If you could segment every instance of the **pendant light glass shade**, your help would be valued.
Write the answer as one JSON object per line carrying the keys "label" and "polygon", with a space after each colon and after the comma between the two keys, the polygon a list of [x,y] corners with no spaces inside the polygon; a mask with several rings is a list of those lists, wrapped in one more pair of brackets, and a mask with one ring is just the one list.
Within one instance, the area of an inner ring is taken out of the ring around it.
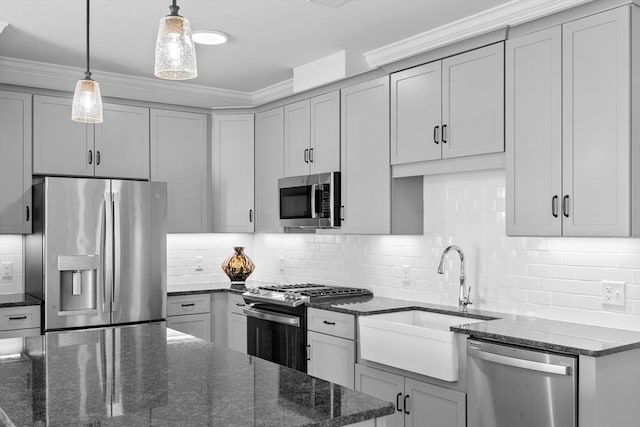
{"label": "pendant light glass shade", "polygon": [[175,9],[172,9],[172,15],[166,16],[161,19],[156,42],[155,55],[155,76],[159,78],[173,80],[183,80],[192,79],[197,76],[197,66],[195,48],[192,38],[189,21],[184,17],[177,15],[177,6],[174,5]]}
{"label": "pendant light glass shade", "polygon": [[101,95],[99,85],[96,81],[89,79],[84,79],[77,82],[73,98],[72,113],[72,120],[87,123],[103,123],[103,113]]}
{"label": "pendant light glass shade", "polygon": [[84,79],[78,80],[75,88],[72,106],[72,111],[71,120],[86,123],[103,123],[103,113],[101,96],[99,84],[91,79],[90,64],[90,46],[89,42],[90,28],[90,17],[89,0],[86,0],[86,59],[87,65]]}

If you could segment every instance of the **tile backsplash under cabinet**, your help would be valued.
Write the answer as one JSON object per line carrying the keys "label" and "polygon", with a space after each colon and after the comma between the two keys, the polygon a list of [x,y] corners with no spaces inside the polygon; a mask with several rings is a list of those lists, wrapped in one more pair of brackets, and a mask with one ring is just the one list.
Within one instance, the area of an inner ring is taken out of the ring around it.
{"label": "tile backsplash under cabinet", "polygon": [[[442,249],[452,242],[462,247],[468,260],[466,266],[475,308],[640,331],[640,238],[581,238],[509,237],[505,235],[505,175],[503,170],[495,170],[424,177],[425,227],[423,236],[384,236],[308,234],[172,234],[168,236],[168,289],[183,284],[229,281],[219,266],[233,251],[232,246],[244,246],[257,267],[250,279],[289,282],[312,282],[367,287],[380,296],[455,306],[457,301],[459,262],[456,257],[448,257],[445,276],[437,275],[436,270]],[[14,280],[0,279],[0,293],[22,291],[22,242],[20,236],[0,236],[0,261],[13,260]],[[602,280],[626,282],[626,306],[602,306]],[[409,265],[410,281],[403,279],[403,266]],[[203,269],[195,269],[200,262]]]}

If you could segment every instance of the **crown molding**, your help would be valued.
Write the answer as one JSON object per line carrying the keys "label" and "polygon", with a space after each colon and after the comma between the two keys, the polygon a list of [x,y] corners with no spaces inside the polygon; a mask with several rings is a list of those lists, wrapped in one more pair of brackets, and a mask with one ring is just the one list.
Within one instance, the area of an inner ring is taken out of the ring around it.
{"label": "crown molding", "polygon": [[[173,81],[166,81],[158,79],[132,76],[95,70],[91,74],[100,84],[103,96],[204,108],[242,108],[253,107],[251,93],[202,86]],[[75,86],[75,82],[83,76],[84,70],[80,68],[64,66],[5,57],[0,57],[0,83],[65,91],[71,92]]]}
{"label": "crown molding", "polygon": [[477,14],[434,29],[370,51],[364,54],[366,61],[371,68],[375,68],[419,54],[466,39],[496,30],[526,22],[586,3],[592,2],[594,0],[545,0],[535,1],[513,0],[507,3]]}
{"label": "crown molding", "polygon": [[289,79],[253,92],[251,94],[252,105],[255,107],[290,96],[294,94],[293,85],[293,79]]}

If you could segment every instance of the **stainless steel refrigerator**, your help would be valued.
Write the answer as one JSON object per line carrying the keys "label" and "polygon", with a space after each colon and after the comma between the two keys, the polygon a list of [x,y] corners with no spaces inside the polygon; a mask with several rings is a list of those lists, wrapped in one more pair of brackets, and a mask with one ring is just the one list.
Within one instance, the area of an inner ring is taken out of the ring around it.
{"label": "stainless steel refrigerator", "polygon": [[118,180],[45,177],[33,183],[33,234],[26,237],[26,291],[44,300],[44,330],[51,330],[163,320],[166,316],[166,183]]}

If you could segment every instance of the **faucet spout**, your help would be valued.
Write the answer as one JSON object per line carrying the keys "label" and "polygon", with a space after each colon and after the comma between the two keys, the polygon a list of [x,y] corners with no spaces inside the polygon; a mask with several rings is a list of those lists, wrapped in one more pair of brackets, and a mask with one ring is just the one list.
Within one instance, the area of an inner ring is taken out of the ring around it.
{"label": "faucet spout", "polygon": [[437,271],[440,274],[444,274],[444,265],[446,258],[447,254],[452,250],[456,251],[460,258],[460,285],[458,303],[459,301],[459,311],[463,312],[467,312],[467,305],[473,304],[470,298],[470,287],[466,292],[465,290],[466,274],[465,276],[464,255],[463,251],[458,245],[450,245],[445,248],[442,253]]}

